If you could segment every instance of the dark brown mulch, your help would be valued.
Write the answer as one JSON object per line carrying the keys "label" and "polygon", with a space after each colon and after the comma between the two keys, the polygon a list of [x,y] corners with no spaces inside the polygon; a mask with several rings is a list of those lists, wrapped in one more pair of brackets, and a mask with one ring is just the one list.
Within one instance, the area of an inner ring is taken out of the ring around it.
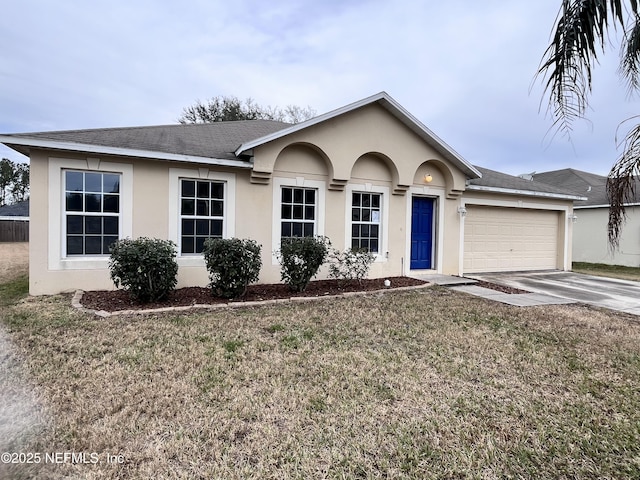
{"label": "dark brown mulch", "polygon": [[[129,294],[123,290],[105,291],[89,291],[84,293],[81,303],[86,308],[111,312],[122,310],[150,309],[167,307],[184,306],[199,304],[208,304],[229,303],[228,299],[213,296],[210,289],[205,287],[188,287],[174,290],[165,301],[141,304],[130,298]],[[350,282],[339,282],[335,280],[325,280],[311,281],[304,292],[292,292],[285,284],[262,284],[250,285],[244,298],[236,301],[244,302],[283,299],[302,296],[307,297],[319,297],[357,291],[371,291],[385,289],[384,279],[365,279],[360,284],[356,281]],[[428,282],[406,277],[390,277],[391,289],[401,287],[422,285]]]}
{"label": "dark brown mulch", "polygon": [[530,292],[513,287],[482,281],[478,281],[475,285],[477,286],[486,288],[509,294],[525,294]]}

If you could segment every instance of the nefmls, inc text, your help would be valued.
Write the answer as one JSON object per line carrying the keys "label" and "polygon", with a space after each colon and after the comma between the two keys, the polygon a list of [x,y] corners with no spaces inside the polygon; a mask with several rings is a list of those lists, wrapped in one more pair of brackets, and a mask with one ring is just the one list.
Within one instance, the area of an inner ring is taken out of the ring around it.
{"label": "nefmls, inc text", "polygon": [[38,464],[42,463],[53,464],[96,464],[104,460],[108,463],[117,464],[124,464],[124,456],[119,454],[106,454],[102,460],[100,453],[94,452],[67,452],[48,452],[44,453],[36,452],[2,452],[0,455],[0,462],[6,464]]}

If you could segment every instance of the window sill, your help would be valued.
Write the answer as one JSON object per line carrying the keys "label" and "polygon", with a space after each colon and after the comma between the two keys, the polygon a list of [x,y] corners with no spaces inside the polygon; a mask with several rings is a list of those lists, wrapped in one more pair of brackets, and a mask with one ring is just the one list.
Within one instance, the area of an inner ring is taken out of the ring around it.
{"label": "window sill", "polygon": [[204,258],[201,254],[196,254],[192,256],[185,255],[177,257],[177,262],[180,267],[205,267],[206,265]]}
{"label": "window sill", "polygon": [[61,270],[79,270],[102,269],[108,268],[109,260],[110,256],[84,256],[76,258],[70,257],[60,259],[59,264]]}

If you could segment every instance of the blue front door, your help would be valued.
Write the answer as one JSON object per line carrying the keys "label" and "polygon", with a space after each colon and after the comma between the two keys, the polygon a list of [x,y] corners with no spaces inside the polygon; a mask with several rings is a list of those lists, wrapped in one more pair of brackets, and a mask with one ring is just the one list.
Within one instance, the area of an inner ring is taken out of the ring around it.
{"label": "blue front door", "polygon": [[411,242],[411,250],[410,269],[432,269],[433,232],[433,222],[434,200],[430,198],[417,197],[413,197],[412,203]]}

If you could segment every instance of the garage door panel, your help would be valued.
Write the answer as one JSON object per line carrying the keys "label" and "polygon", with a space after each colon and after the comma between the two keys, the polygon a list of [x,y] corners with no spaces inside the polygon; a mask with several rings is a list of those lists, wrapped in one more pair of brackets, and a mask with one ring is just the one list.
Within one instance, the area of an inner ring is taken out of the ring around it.
{"label": "garage door panel", "polygon": [[467,215],[465,219],[464,262],[463,269],[465,273],[500,271],[532,270],[553,269],[557,267],[558,214],[556,211],[478,206],[467,206]]}

